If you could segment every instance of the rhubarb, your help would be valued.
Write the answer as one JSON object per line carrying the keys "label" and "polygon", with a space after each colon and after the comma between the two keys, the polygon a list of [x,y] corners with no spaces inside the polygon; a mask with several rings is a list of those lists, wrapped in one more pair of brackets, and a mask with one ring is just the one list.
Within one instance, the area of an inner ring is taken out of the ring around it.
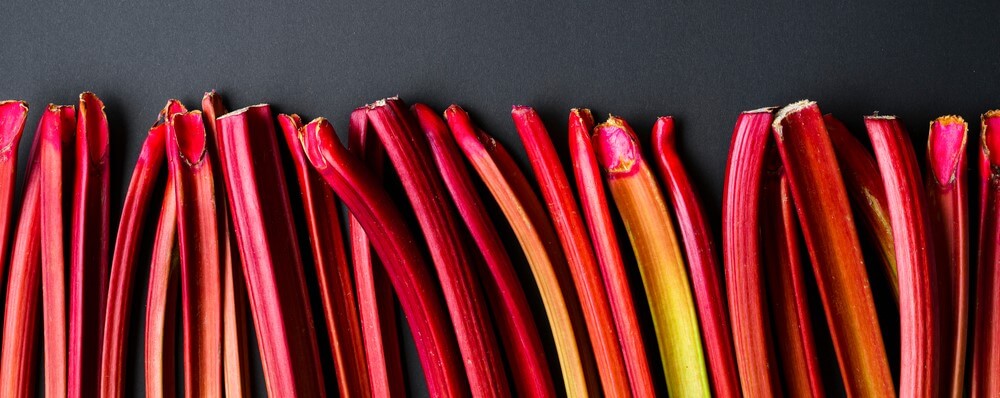
{"label": "rhubarb", "polygon": [[400,300],[401,306],[411,327],[430,396],[465,396],[468,392],[453,332],[449,326],[446,306],[435,281],[414,236],[388,194],[377,182],[367,165],[349,153],[338,141],[331,125],[321,117],[306,125],[303,137],[308,158],[365,230],[372,245],[381,259],[387,274]]}
{"label": "rhubarb", "polygon": [[596,126],[592,138],[597,158],[605,173],[609,189],[627,230],[644,284],[656,333],[668,391],[671,396],[710,396],[709,382],[695,305],[678,240],[674,231],[669,211],[649,166],[642,156],[637,137],[629,125],[622,119],[611,116],[606,122]]}
{"label": "rhubarb", "polygon": [[11,230],[16,174],[18,159],[18,150],[28,112],[28,106],[26,102],[9,100],[0,102],[0,285],[2,285],[2,268],[7,264],[9,234]]}
{"label": "rhubarb", "polygon": [[[170,100],[160,113],[159,120],[151,127],[140,151],[126,195],[112,257],[108,296],[105,309],[102,345],[100,389],[102,397],[120,397],[124,395],[123,387],[125,347],[129,321],[129,306],[132,295],[135,266],[149,202],[165,160],[166,118],[173,114],[187,111],[179,101]],[[46,337],[47,342],[54,341]]]}
{"label": "rhubarb", "polygon": [[726,170],[722,209],[722,232],[724,272],[732,327],[732,332],[742,392],[745,397],[767,397],[779,395],[781,390],[776,359],[771,340],[765,300],[764,275],[761,238],[759,233],[762,223],[759,207],[766,154],[770,139],[770,125],[773,119],[773,109],[767,108],[742,113],[736,123],[730,146]]}
{"label": "rhubarb", "polygon": [[294,163],[307,224],[315,268],[341,396],[371,396],[371,388],[361,333],[361,327],[342,235],[338,204],[332,190],[310,164],[305,154],[302,141],[302,123],[298,115],[282,115],[278,118]]}
{"label": "rhubarb", "polygon": [[967,164],[966,157],[967,124],[960,116],[942,116],[931,122],[928,140],[928,165],[929,171],[926,186],[935,248],[941,334],[941,368],[940,395],[961,398],[964,392],[966,347],[968,318],[969,270],[968,202]]}
{"label": "rhubarb", "polygon": [[41,136],[39,151],[40,165],[40,232],[43,242],[41,257],[43,329],[44,336],[45,390],[47,396],[67,396],[67,324],[66,293],[67,289],[66,260],[67,222],[64,209],[71,195],[72,185],[64,186],[64,181],[68,181],[73,169],[73,155],[72,151],[75,135],[76,115],[74,107],[49,105],[40,122],[38,131]]}
{"label": "rhubarb", "polygon": [[[602,274],[615,321],[615,326],[619,336],[641,336],[641,331],[628,278],[610,213],[600,170],[591,140],[591,132],[594,126],[594,121],[589,109],[572,109],[569,118],[569,145],[577,189],[588,230]],[[637,337],[629,338],[621,338],[622,350],[632,388],[633,395],[642,397],[655,395],[656,393],[643,339]]]}
{"label": "rhubarb", "polygon": [[818,107],[813,101],[801,101],[785,107],[777,115],[773,123],[774,134],[785,168],[827,319],[845,387],[849,395],[868,396],[894,396],[895,392],[858,238],[845,187],[831,141]]}
{"label": "rhubarb", "polygon": [[471,267],[473,257],[464,243],[462,231],[453,216],[455,210],[442,194],[445,190],[441,176],[436,172],[425,137],[421,135],[402,101],[396,98],[390,98],[369,105],[368,116],[402,182],[403,188],[415,211],[417,220],[425,236],[448,306],[473,395],[479,397],[509,395],[504,368],[486,306],[486,299],[473,275]]}
{"label": "rhubarb", "polygon": [[228,195],[230,212],[246,279],[269,396],[325,396],[324,387],[311,309],[288,196],[284,190],[286,182],[279,156],[274,122],[269,105],[256,105],[226,114],[217,120],[223,174]]}
{"label": "rhubarb", "polygon": [[865,233],[874,239],[883,268],[884,274],[892,289],[892,294],[898,305],[899,295],[899,286],[896,267],[895,247],[890,220],[886,190],[874,156],[870,153],[856,137],[852,135],[840,121],[828,113],[823,118],[841,168],[843,178],[850,200],[860,216]]}
{"label": "rhubarb", "polygon": [[713,391],[717,397],[734,397],[739,395],[739,381],[726,307],[719,272],[718,256],[705,213],[676,149],[673,117],[661,117],[653,124],[652,143],[655,161],[666,191],[674,208],[683,241],[692,288],[698,309],[698,315],[701,325]]}
{"label": "rhubarb", "polygon": [[429,106],[418,104],[411,107],[426,136],[437,166],[453,201],[484,258],[488,271],[481,273],[486,288],[492,299],[493,309],[501,331],[500,335],[506,348],[518,395],[534,397],[550,397],[555,395],[542,343],[527,300],[511,261],[495,228],[472,182],[454,138],[442,119]]}
{"label": "rhubarb", "polygon": [[530,266],[540,293],[558,354],[566,396],[577,397],[599,394],[598,380],[584,332],[585,326],[578,304],[569,297],[573,287],[556,233],[540,201],[514,161],[502,146],[484,133],[476,131],[466,112],[457,106],[452,106],[445,113],[448,124],[460,148],[496,200],[518,239]]}
{"label": "rhubarb", "polygon": [[979,249],[977,271],[978,279],[975,295],[975,312],[972,350],[970,397],[983,397],[1000,395],[1000,330],[995,326],[1000,318],[1000,110],[992,110],[982,116],[982,128],[980,146],[980,182],[983,189],[981,201]]}
{"label": "rhubarb", "polygon": [[[398,359],[401,355],[396,317],[396,308],[392,286],[382,266],[376,264],[379,260],[373,256],[367,235],[354,216],[349,213],[349,229],[351,253],[360,317],[372,392],[377,397],[405,395],[405,386],[402,365]],[[348,149],[370,167],[377,181],[381,181],[385,162],[384,151],[376,135],[371,131],[365,106],[351,112],[348,134]]]}
{"label": "rhubarb", "polygon": [[180,280],[182,300],[184,371],[184,393],[194,396],[206,395],[221,396],[223,382],[222,369],[221,312],[219,236],[215,203],[215,176],[207,149],[208,144],[201,112],[193,111],[173,115],[168,118],[167,129],[167,154],[169,161],[170,178],[174,179],[177,207],[177,228],[180,264]]}
{"label": "rhubarb", "polygon": [[177,205],[174,179],[168,176],[155,234],[150,265],[146,307],[144,346],[145,393],[148,398],[164,398],[176,396],[176,385],[174,348],[176,343],[175,329],[178,287],[177,277],[179,260],[177,242]]}

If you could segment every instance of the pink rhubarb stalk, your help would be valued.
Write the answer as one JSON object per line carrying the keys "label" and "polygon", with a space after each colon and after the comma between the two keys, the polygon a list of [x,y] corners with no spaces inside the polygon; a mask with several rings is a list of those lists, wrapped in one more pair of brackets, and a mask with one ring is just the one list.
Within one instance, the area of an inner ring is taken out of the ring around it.
{"label": "pink rhubarb stalk", "polygon": [[6,266],[9,253],[9,246],[15,189],[16,172],[18,160],[18,150],[28,112],[27,102],[8,100],[0,102],[0,285],[2,285],[3,267]]}
{"label": "pink rhubarb stalk", "polygon": [[972,348],[972,360],[970,396],[979,397],[1000,396],[1000,329],[996,326],[1000,318],[1000,110],[992,110],[982,116],[982,128],[980,144],[980,182],[982,187],[979,246],[975,300],[974,329]]}
{"label": "pink rhubarb stalk", "polygon": [[175,351],[176,340],[175,333],[176,327],[174,322],[177,316],[178,274],[179,263],[177,240],[177,213],[176,192],[174,179],[168,176],[155,234],[150,265],[145,324],[144,347],[145,392],[148,398],[166,398],[176,396]]}

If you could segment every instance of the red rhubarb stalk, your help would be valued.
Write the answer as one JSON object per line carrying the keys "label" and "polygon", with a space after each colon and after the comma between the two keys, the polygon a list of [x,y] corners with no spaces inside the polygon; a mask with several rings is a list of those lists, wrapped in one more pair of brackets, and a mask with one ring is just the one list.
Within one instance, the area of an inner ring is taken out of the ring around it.
{"label": "red rhubarb stalk", "polygon": [[1000,396],[1000,330],[995,326],[1000,319],[1000,110],[992,110],[982,116],[982,125],[980,155],[980,181],[982,188],[979,248],[977,271],[978,279],[975,295],[974,331],[972,349],[972,363],[970,396],[977,397]]}
{"label": "red rhubarb stalk", "polygon": [[179,264],[177,241],[177,214],[176,191],[174,180],[168,176],[155,234],[150,265],[145,324],[145,356],[144,361],[146,396],[150,398],[164,398],[176,396],[176,384],[174,348],[176,343],[175,328],[178,287],[177,277]]}
{"label": "red rhubarb stalk", "polygon": [[746,397],[767,397],[781,395],[781,389],[776,358],[771,342],[765,299],[762,248],[759,233],[762,223],[759,207],[766,154],[769,143],[773,109],[767,108],[742,113],[736,123],[730,146],[726,170],[722,209],[722,232],[724,272],[730,313],[732,322],[732,332],[742,392]]}
{"label": "red rhubarb stalk", "polygon": [[553,397],[555,393],[541,340],[526,297],[512,263],[494,226],[472,182],[454,138],[442,119],[428,105],[416,104],[412,108],[428,140],[437,166],[443,177],[446,186],[475,243],[483,255],[487,268],[481,275],[485,286],[492,299],[491,303],[501,331],[500,335],[509,353],[507,357],[514,376],[515,386],[519,396],[532,397]]}
{"label": "red rhubarb stalk", "polygon": [[74,107],[49,105],[39,125],[40,142],[39,153],[41,166],[40,215],[42,244],[42,299],[45,370],[45,390],[47,396],[67,396],[67,363],[66,254],[65,250],[67,233],[64,207],[68,202],[70,186],[64,186],[72,172],[72,148],[75,134],[76,116]]}
{"label": "red rhubarb stalk", "polygon": [[399,176],[425,237],[444,292],[473,395],[477,397],[504,396],[510,395],[500,353],[486,307],[487,302],[471,269],[474,258],[469,252],[454,214],[455,210],[444,195],[445,189],[441,176],[436,172],[427,142],[416,126],[401,100],[390,98],[369,105],[368,116]]}
{"label": "red rhubarb stalk", "polygon": [[333,192],[309,162],[304,151],[301,134],[302,123],[298,115],[282,115],[278,118],[294,162],[302,202],[306,219],[316,272],[341,396],[370,396],[371,391],[356,301],[342,236],[338,205]]}
{"label": "red rhubarb stalk", "polygon": [[[401,360],[396,360],[401,357],[396,319],[396,307],[391,283],[381,265],[376,265],[378,259],[374,256],[366,233],[353,215],[349,213],[349,228],[351,255],[358,301],[359,312],[372,392],[375,397],[398,396],[405,394],[405,385]],[[377,180],[381,182],[385,161],[385,155],[377,136],[371,131],[365,106],[351,112],[348,134],[348,149],[368,165]]]}
{"label": "red rhubarb stalk", "polygon": [[774,133],[789,182],[823,304],[846,390],[849,395],[886,397],[895,395],[884,346],[857,234],[845,187],[831,141],[818,107],[813,101],[802,101],[785,107],[778,113],[773,124]]}
{"label": "red rhubarb stalk", "polygon": [[931,122],[928,143],[928,159],[929,177],[926,182],[935,246],[941,333],[941,367],[940,394],[956,398],[962,397],[965,378],[965,365],[968,316],[968,301],[969,261],[967,161],[965,155],[967,135],[967,123],[959,116],[942,116]]}
{"label": "red rhubarb stalk", "polygon": [[465,396],[468,392],[453,332],[449,326],[445,304],[436,283],[413,234],[409,229],[389,195],[379,184],[367,165],[349,153],[338,141],[331,125],[321,117],[306,125],[304,136],[306,153],[310,161],[340,198],[366,231],[372,245],[377,253],[400,300],[401,306],[410,325],[429,391],[431,396]]}
{"label": "red rhubarb stalk", "polygon": [[713,389],[716,396],[725,397],[739,397],[739,381],[726,307],[719,272],[718,256],[705,213],[676,149],[673,117],[660,117],[653,126],[652,143],[655,161],[674,209],[683,240],[692,289],[695,297]]}
{"label": "red rhubarb stalk", "polygon": [[268,105],[257,105],[226,114],[218,119],[221,158],[234,228],[247,283],[254,323],[256,327],[267,388],[270,396],[325,396],[325,392],[309,298],[288,196],[284,190],[286,182],[279,156],[273,116]]}
{"label": "red rhubarb stalk", "polygon": [[177,205],[177,222],[182,302],[184,358],[184,393],[196,396],[206,395],[221,396],[223,382],[222,369],[221,312],[219,236],[215,203],[215,194],[213,170],[207,149],[208,144],[201,112],[194,111],[172,115],[168,119],[167,155],[169,160],[170,176],[174,179]]}
{"label": "red rhubarb stalk", "polygon": [[891,224],[895,243],[900,292],[901,346],[900,395],[906,397],[922,396],[937,397],[941,353],[939,341],[940,323],[938,319],[936,277],[927,203],[919,167],[909,136],[898,119],[893,116],[871,116],[864,119],[883,178],[887,194]]}
{"label": "red rhubarb stalk", "polygon": [[523,106],[514,106],[512,116],[535,174],[565,254],[579,296],[605,394],[612,396],[626,394],[631,390],[618,337],[611,314],[611,309],[598,265],[569,182],[547,131],[534,109]]}
{"label": "red rhubarb stalk", "polygon": [[2,285],[3,266],[6,267],[10,247],[8,243],[10,239],[11,225],[13,213],[13,206],[18,155],[18,150],[28,112],[27,102],[8,100],[0,102],[0,285]]}
{"label": "red rhubarb stalk", "polygon": [[[595,123],[589,109],[572,109],[569,118],[569,145],[578,194],[595,254],[601,269],[615,321],[615,326],[619,336],[641,336],[641,331],[628,279],[617,238],[614,230],[599,166],[593,148],[590,135]],[[620,339],[631,386],[634,396],[654,396],[656,393],[643,339],[637,337],[631,338]]]}

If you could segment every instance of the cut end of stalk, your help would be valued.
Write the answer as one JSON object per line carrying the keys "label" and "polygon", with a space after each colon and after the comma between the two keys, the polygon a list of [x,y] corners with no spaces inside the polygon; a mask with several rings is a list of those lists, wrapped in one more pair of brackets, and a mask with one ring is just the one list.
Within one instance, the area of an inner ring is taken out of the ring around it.
{"label": "cut end of stalk", "polygon": [[103,163],[107,158],[109,146],[109,133],[104,104],[93,92],[83,92],[79,97],[78,133],[83,138],[79,138],[83,144],[87,146],[92,162],[99,164]]}
{"label": "cut end of stalk", "polygon": [[[775,115],[772,125],[773,130],[776,136],[779,140],[783,140],[783,129],[782,125],[785,118],[790,115],[811,107],[818,107],[815,101],[807,100],[802,100],[788,105],[780,109]],[[771,112],[772,108],[764,108],[759,110],[746,112],[747,113],[764,112],[762,111]]]}
{"label": "cut end of stalk", "polygon": [[187,112],[186,108],[179,100],[175,99],[170,99],[159,113],[156,123],[155,122],[153,126],[167,123],[169,117],[175,114]]}
{"label": "cut end of stalk", "polygon": [[334,130],[331,124],[324,118],[320,117],[313,120],[301,128],[300,139],[302,140],[304,152],[309,160],[317,169],[321,171],[329,166],[326,157],[323,156],[320,148],[323,142],[331,142],[336,139]]}
{"label": "cut end of stalk", "polygon": [[592,138],[598,160],[607,172],[609,178],[632,175],[639,170],[638,165],[641,161],[641,152],[636,135],[629,125],[623,119],[610,115],[607,121],[595,127],[594,134]]}
{"label": "cut end of stalk", "polygon": [[940,117],[931,122],[928,143],[928,163],[938,185],[947,186],[954,182],[966,147],[967,123],[959,116],[949,115]]}
{"label": "cut end of stalk", "polygon": [[188,112],[175,114],[170,117],[170,125],[173,126],[174,134],[181,158],[190,166],[198,164],[204,160],[207,149],[206,141],[207,137],[201,111],[192,111]]}
{"label": "cut end of stalk", "polygon": [[983,154],[985,158],[994,169],[1000,167],[1000,110],[991,110],[982,116],[982,135],[981,139]]}
{"label": "cut end of stalk", "polygon": [[652,142],[654,142],[654,146],[674,147],[676,134],[675,133],[675,124],[672,116],[664,116],[658,118],[654,124],[652,135]]}
{"label": "cut end of stalk", "polygon": [[7,100],[0,102],[0,151],[8,150],[15,143],[22,133],[28,110],[27,102],[15,100]]}

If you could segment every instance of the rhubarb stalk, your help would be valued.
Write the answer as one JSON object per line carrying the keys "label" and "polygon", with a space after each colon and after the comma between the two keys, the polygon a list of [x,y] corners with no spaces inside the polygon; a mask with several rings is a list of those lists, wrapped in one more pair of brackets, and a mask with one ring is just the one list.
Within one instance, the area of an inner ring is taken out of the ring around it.
{"label": "rhubarb stalk", "polygon": [[983,397],[1000,395],[1000,334],[1000,330],[995,326],[1000,319],[1000,110],[992,110],[982,116],[982,125],[980,155],[980,182],[983,188],[981,201],[980,228],[976,294],[975,299],[974,338],[972,346],[972,363],[970,396]]}
{"label": "rhubarb stalk", "polygon": [[698,309],[698,315],[702,329],[709,371],[711,376],[713,392],[719,397],[735,397],[739,395],[739,382],[723,291],[721,286],[717,253],[705,213],[676,149],[673,117],[659,117],[654,125],[652,135],[652,144],[655,161],[674,209],[683,241],[692,288]]}
{"label": "rhubarb stalk", "polygon": [[11,227],[18,155],[18,150],[28,112],[28,106],[26,102],[8,100],[0,102],[0,285],[2,285],[3,268],[7,263],[9,248],[8,244]]}
{"label": "rhubarb stalk", "polygon": [[890,397],[895,395],[884,346],[857,234],[845,187],[831,141],[818,107],[813,101],[800,101],[780,110],[773,123],[774,133],[789,182],[823,304],[846,390],[849,395]]}
{"label": "rhubarb stalk", "polygon": [[481,273],[498,321],[503,342],[509,352],[508,357],[518,395],[528,397],[553,397],[555,393],[540,336],[536,327],[528,302],[509,257],[505,251],[503,244],[472,182],[454,138],[442,119],[428,105],[416,104],[412,108],[428,140],[436,163],[451,197],[483,256],[488,269]]}
{"label": "rhubarb stalk", "polygon": [[173,115],[168,118],[167,154],[169,159],[170,175],[175,184],[177,208],[177,223],[183,320],[184,393],[195,396],[205,395],[218,396],[222,394],[222,369],[221,312],[219,236],[215,203],[214,173],[207,149],[208,144],[201,112],[193,111]]}
{"label": "rhubarb stalk", "polygon": [[298,115],[282,115],[278,118],[294,163],[302,202],[306,219],[320,293],[341,396],[370,396],[371,391],[356,301],[342,236],[338,205],[333,192],[309,162],[304,151],[302,139],[301,120]]}
{"label": "rhubarb stalk", "polygon": [[177,276],[179,258],[177,248],[177,205],[174,179],[168,176],[155,234],[150,265],[145,324],[145,355],[144,362],[146,396],[150,398],[164,398],[176,396],[176,385],[174,348],[176,343],[174,322],[176,317],[178,286]]}
{"label": "rhubarb stalk", "polygon": [[585,328],[578,304],[569,297],[573,288],[556,233],[541,203],[517,165],[502,146],[484,133],[476,131],[466,112],[457,106],[452,106],[445,113],[451,131],[464,154],[494,197],[512,228],[526,256],[541,296],[558,355],[566,394],[571,397],[580,397],[599,394],[598,378],[584,333]]}
{"label": "rhubarb stalk", "polygon": [[65,205],[69,204],[67,199],[71,196],[63,182],[68,181],[73,169],[73,154],[70,150],[74,144],[76,115],[74,107],[49,105],[39,125],[40,142],[39,153],[41,165],[40,216],[40,231],[43,242],[41,257],[43,329],[44,336],[45,390],[47,396],[67,396],[67,362],[66,255],[65,250],[67,233]]}
{"label": "rhubarb stalk", "polygon": [[453,216],[455,210],[442,194],[445,190],[442,179],[435,169],[426,140],[419,132],[401,100],[390,98],[369,105],[368,116],[402,182],[403,187],[415,211],[417,220],[425,236],[445,297],[457,336],[473,396],[481,397],[509,395],[504,369],[490,319],[486,307],[486,299],[472,273],[473,257],[464,243],[462,232]]}
{"label": "rhubarb stalk", "polygon": [[270,396],[325,396],[325,392],[309,298],[288,196],[284,189],[286,182],[278,151],[274,120],[268,105],[256,105],[220,116],[217,122],[221,144],[220,150],[230,209],[247,284],[268,392]]}
{"label": "rhubarb stalk", "polygon": [[615,321],[615,327],[621,339],[622,349],[632,388],[633,395],[641,397],[656,395],[651,373],[632,294],[611,217],[600,170],[591,140],[591,132],[594,126],[594,121],[589,109],[572,109],[569,118],[569,145],[578,194],[596,256],[601,269]]}
{"label": "rhubarb stalk", "polygon": [[937,284],[939,301],[941,334],[941,365],[940,394],[956,398],[962,397],[965,377],[965,366],[968,314],[969,255],[967,162],[966,157],[967,124],[960,116],[942,116],[931,122],[928,143],[928,178],[926,184],[934,238],[937,267]]}
{"label": "rhubarb stalk", "polygon": [[446,306],[435,281],[414,236],[388,194],[379,184],[367,165],[349,153],[338,141],[331,125],[321,117],[306,125],[303,138],[308,159],[336,193],[366,231],[372,245],[378,254],[396,292],[411,328],[429,392],[431,396],[465,396],[468,392],[453,332],[449,326]]}

